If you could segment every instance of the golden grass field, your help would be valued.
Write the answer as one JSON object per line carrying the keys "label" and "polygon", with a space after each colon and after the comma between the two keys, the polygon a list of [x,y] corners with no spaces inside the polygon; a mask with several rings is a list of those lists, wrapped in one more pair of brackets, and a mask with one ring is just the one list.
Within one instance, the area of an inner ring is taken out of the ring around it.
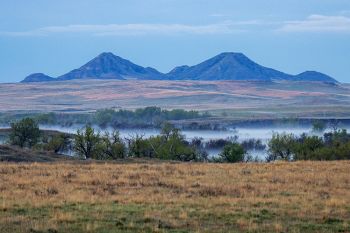
{"label": "golden grass field", "polygon": [[260,164],[216,164],[153,162],[123,164],[113,163],[84,163],[68,162],[46,163],[0,163],[0,232],[350,232],[350,161],[341,161],[337,162],[300,162]]}

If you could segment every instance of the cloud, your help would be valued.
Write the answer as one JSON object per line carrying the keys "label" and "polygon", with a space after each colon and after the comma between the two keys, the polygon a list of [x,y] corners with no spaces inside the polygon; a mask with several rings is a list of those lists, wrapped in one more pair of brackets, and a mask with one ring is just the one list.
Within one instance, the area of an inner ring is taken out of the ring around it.
{"label": "cloud", "polygon": [[278,31],[285,32],[343,32],[350,33],[350,18],[343,16],[333,16],[315,15],[311,15],[304,20],[298,21],[288,21],[283,24],[283,26],[278,29]]}
{"label": "cloud", "polygon": [[213,13],[208,16],[213,17],[224,17],[228,16],[228,15],[220,13]]}
{"label": "cloud", "polygon": [[226,21],[221,23],[202,25],[174,24],[118,24],[96,25],[78,25],[56,26],[44,27],[29,31],[15,32],[0,32],[0,35],[11,36],[47,36],[55,34],[80,34],[84,33],[96,36],[130,35],[162,34],[228,34],[242,31],[240,25],[245,24],[252,24],[252,22],[238,22]]}
{"label": "cloud", "polygon": [[75,35],[104,36],[127,36],[150,35],[208,35],[229,34],[247,32],[257,32],[262,31],[271,32],[276,31],[285,33],[298,32],[327,32],[350,33],[350,18],[342,15],[334,16],[312,15],[303,20],[287,21],[271,21],[252,19],[254,20],[236,21],[228,20],[222,22],[202,25],[182,24],[80,24],[60,26],[53,26],[43,27],[27,31],[0,32],[0,36],[41,36],[64,35]]}

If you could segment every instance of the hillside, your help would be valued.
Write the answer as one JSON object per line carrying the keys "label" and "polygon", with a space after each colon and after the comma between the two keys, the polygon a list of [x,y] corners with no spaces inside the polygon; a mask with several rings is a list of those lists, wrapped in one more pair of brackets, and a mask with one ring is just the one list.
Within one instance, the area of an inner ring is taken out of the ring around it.
{"label": "hillside", "polygon": [[166,109],[181,109],[205,111],[226,112],[229,117],[246,118],[285,117],[349,117],[350,86],[346,84],[339,84],[290,81],[280,81],[276,82],[264,81],[191,81],[131,80],[84,80],[18,84],[0,84],[0,111],[33,111],[46,112],[50,111],[63,112],[83,112],[106,108],[115,108],[132,109],[150,106],[156,106]]}
{"label": "hillside", "polygon": [[56,78],[52,78],[44,74],[40,73],[32,74],[25,78],[22,82],[37,82],[60,81],[80,79],[103,79],[126,80],[130,79],[143,80],[209,80],[213,81],[218,80],[238,80],[273,81],[277,80],[294,81],[310,81],[329,82],[336,83],[337,81],[331,77],[315,71],[307,72],[297,75],[291,75],[269,68],[260,65],[254,62],[242,53],[223,53],[216,56],[197,65],[191,66],[183,66],[177,67],[168,73],[164,74],[151,67],[142,67],[111,53],[103,53],[82,66]]}
{"label": "hillside", "polygon": [[0,162],[42,162],[73,161],[77,159],[67,156],[63,155],[59,155],[52,152],[42,151],[34,151],[27,149],[22,149],[18,147],[6,145],[0,145]]}

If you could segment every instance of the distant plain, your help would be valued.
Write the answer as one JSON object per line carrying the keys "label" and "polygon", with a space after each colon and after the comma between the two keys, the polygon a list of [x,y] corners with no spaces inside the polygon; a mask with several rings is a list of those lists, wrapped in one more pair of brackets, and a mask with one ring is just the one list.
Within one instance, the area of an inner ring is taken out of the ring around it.
{"label": "distant plain", "polygon": [[144,81],[130,80],[126,81],[106,80],[80,80],[76,81],[31,83],[26,84],[20,83],[0,84],[0,112],[28,111],[41,112],[87,112],[103,108],[115,108],[132,109],[150,106],[157,106],[168,109],[190,109],[202,111],[208,111],[215,116],[224,116],[237,119],[249,117],[258,119],[265,118],[294,117],[345,118],[350,112],[350,84],[317,83],[313,82],[294,82],[282,81],[278,82],[238,81],[164,81],[150,80]]}

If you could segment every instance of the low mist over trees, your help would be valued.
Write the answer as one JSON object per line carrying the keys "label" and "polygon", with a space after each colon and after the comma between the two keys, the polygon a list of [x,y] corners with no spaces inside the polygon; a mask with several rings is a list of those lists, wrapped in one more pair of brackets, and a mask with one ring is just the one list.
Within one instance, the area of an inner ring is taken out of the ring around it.
{"label": "low mist over trees", "polygon": [[134,135],[126,139],[128,145],[119,137],[119,133],[115,130],[112,134],[106,133],[102,136],[94,131],[91,126],[87,126],[83,129],[77,132],[74,142],[74,149],[77,154],[84,158],[101,159],[120,159],[125,158],[127,154],[128,157],[143,158],[154,158],[164,160],[195,161],[202,160],[201,153],[198,153],[194,147],[186,143],[185,139],[178,129],[167,123],[162,128],[160,135],[150,137],[146,139],[141,135]]}
{"label": "low mist over trees", "polygon": [[[59,113],[55,112],[45,113],[0,113],[0,124],[9,124],[15,120],[20,120],[26,118],[31,118],[39,124],[42,125],[57,125],[67,127],[74,125],[86,125],[84,124],[96,125],[101,128],[105,128],[109,127],[114,128],[151,128],[149,127],[160,128],[163,123],[167,121],[178,120],[184,120],[211,117],[207,112],[202,113],[197,111],[190,110],[190,111],[179,109],[168,110],[157,107],[146,107],[133,110],[117,109],[112,108],[108,109],[100,109],[95,112],[77,113],[72,113],[64,112]],[[200,125],[196,126],[200,128]]]}
{"label": "low mist over trees", "polygon": [[[15,146],[31,148],[35,150],[43,150],[50,151],[57,154],[65,154],[73,152],[75,156],[85,159],[108,160],[131,158],[146,158],[164,160],[191,161],[196,162],[200,161],[234,163],[239,162],[258,161],[258,159],[252,157],[251,151],[258,150],[265,150],[265,146],[260,139],[248,139],[238,143],[238,137],[229,137],[225,139],[214,139],[206,142],[201,138],[194,138],[188,141],[181,131],[170,123],[164,122],[161,127],[160,134],[146,138],[141,134],[130,135],[126,138],[121,138],[117,130],[101,133],[88,124],[84,128],[77,130],[76,134],[61,133],[56,131],[41,131],[36,121],[30,118],[25,118],[11,124],[11,128],[8,136],[10,144]],[[350,159],[350,135],[345,129],[341,130],[334,127],[332,131],[324,133],[321,137],[318,133],[309,135],[305,133],[299,136],[293,134],[281,133],[274,133],[267,144],[267,154],[266,161],[270,162],[278,160],[290,161],[305,160],[343,160]],[[223,149],[218,156],[209,158],[207,151],[212,149],[217,150]],[[148,112],[149,116],[155,112],[153,110]]]}
{"label": "low mist over trees", "polygon": [[[160,127],[164,122],[174,120],[181,120],[201,118],[209,117],[209,113],[201,113],[197,111],[188,111],[181,109],[166,110],[158,107],[147,107],[134,110],[135,111],[121,109],[117,110],[113,109],[102,109],[95,112],[87,113],[46,113],[26,114],[38,123],[42,125],[55,125],[68,126],[85,124],[96,125],[102,128],[110,127],[115,128],[142,127],[140,128],[151,127]],[[18,115],[10,117],[2,116],[0,118],[0,123],[8,123],[11,119],[16,118],[20,119],[24,116]]]}

